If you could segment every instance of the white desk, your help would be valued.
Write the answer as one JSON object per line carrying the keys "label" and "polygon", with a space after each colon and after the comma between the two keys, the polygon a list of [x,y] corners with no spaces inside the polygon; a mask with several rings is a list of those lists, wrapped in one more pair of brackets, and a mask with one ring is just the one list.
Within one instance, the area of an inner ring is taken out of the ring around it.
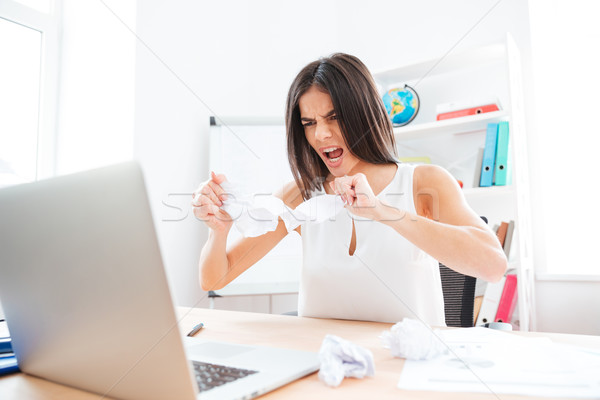
{"label": "white desk", "polygon": [[[303,399],[409,399],[436,400],[440,399],[473,400],[477,399],[494,400],[532,400],[540,398],[536,397],[487,393],[453,393],[401,390],[396,387],[405,361],[391,356],[389,350],[383,348],[379,336],[382,331],[390,328],[392,324],[321,319],[204,309],[194,309],[180,308],[178,312],[181,318],[180,327],[182,332],[187,333],[197,322],[203,322],[206,326],[198,335],[208,338],[245,344],[264,345],[314,351],[318,351],[324,336],[329,333],[337,335],[369,349],[373,352],[376,372],[374,377],[362,379],[345,379],[339,387],[331,388],[319,381],[316,372],[265,395],[261,399],[283,399],[288,400]],[[51,382],[21,373],[0,377],[0,400],[89,400],[93,399],[98,400],[99,396]],[[554,341],[600,349],[600,336],[535,333],[513,333],[521,335],[550,337]]]}

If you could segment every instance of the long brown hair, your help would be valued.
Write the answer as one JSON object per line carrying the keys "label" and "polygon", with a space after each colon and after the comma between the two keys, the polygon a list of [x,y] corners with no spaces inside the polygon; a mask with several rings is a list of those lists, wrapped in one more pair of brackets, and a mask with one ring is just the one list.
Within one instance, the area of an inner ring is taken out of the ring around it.
{"label": "long brown hair", "polygon": [[372,76],[366,67],[357,57],[342,53],[336,53],[310,63],[301,70],[294,80],[289,90],[286,103],[286,123],[288,158],[294,178],[305,200],[311,197],[311,191],[322,189],[322,185],[329,173],[328,168],[307,141],[301,119],[299,108],[299,99],[310,88],[314,86],[330,95],[338,121],[346,146],[353,155],[366,162],[376,164],[397,163],[397,154],[392,125]]}

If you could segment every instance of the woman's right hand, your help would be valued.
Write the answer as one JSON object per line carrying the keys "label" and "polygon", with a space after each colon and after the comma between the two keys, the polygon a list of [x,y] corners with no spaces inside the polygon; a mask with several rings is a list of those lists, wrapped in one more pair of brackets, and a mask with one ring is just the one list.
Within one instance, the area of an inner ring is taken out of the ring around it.
{"label": "woman's right hand", "polygon": [[205,222],[208,227],[214,231],[228,233],[233,223],[231,216],[220,208],[227,197],[223,188],[219,185],[227,180],[224,174],[218,175],[211,171],[211,179],[201,185],[193,194],[192,208],[195,216],[199,219]]}

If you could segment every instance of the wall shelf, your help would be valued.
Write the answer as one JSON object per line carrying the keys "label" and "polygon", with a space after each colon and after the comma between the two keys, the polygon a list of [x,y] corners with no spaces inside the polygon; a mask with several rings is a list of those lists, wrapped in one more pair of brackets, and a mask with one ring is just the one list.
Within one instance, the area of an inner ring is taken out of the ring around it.
{"label": "wall shelf", "polygon": [[485,130],[488,123],[495,123],[508,120],[509,115],[507,111],[502,110],[480,114],[425,123],[413,125],[408,125],[394,128],[394,132],[397,140],[404,140],[423,139],[446,135],[457,134],[471,133]]}
{"label": "wall shelf", "polygon": [[507,196],[514,196],[515,191],[513,186],[492,186],[490,187],[479,187],[467,188],[463,189],[463,194],[467,197],[483,197],[490,196],[488,197]]}
{"label": "wall shelf", "polygon": [[[503,42],[439,55],[435,58],[406,65],[393,67],[373,74],[378,87],[382,92],[391,86],[398,86],[406,83],[418,86],[421,97],[421,109],[413,124],[393,129],[400,156],[412,157],[427,156],[434,163],[443,167],[464,184],[463,194],[472,209],[478,214],[487,216],[491,227],[506,221],[515,220],[515,232],[511,249],[511,268],[516,269],[518,275],[519,315],[520,329],[527,331],[535,326],[535,301],[533,281],[533,264],[531,252],[531,229],[528,170],[522,101],[522,88],[520,58],[518,48],[508,33]],[[510,155],[512,186],[472,187],[479,149],[483,147],[488,124],[509,121],[510,136],[509,149]],[[438,121],[436,105],[468,99],[479,99],[496,97],[503,109],[498,111]]]}

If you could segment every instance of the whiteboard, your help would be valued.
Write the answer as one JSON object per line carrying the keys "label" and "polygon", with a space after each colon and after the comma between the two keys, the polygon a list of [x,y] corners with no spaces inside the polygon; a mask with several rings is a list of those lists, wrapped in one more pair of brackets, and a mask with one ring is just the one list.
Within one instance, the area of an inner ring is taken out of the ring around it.
{"label": "whiteboard", "polygon": [[[287,157],[287,151],[285,127],[282,123],[274,125],[260,124],[242,124],[210,125],[210,169],[216,173],[223,173],[230,182],[243,189],[246,193],[273,194],[285,184],[293,180]],[[277,246],[262,259],[217,293],[235,295],[247,294],[292,293],[297,291],[302,263],[302,245],[300,235],[292,231]],[[234,225],[228,236],[228,244],[233,243],[242,237]]]}

